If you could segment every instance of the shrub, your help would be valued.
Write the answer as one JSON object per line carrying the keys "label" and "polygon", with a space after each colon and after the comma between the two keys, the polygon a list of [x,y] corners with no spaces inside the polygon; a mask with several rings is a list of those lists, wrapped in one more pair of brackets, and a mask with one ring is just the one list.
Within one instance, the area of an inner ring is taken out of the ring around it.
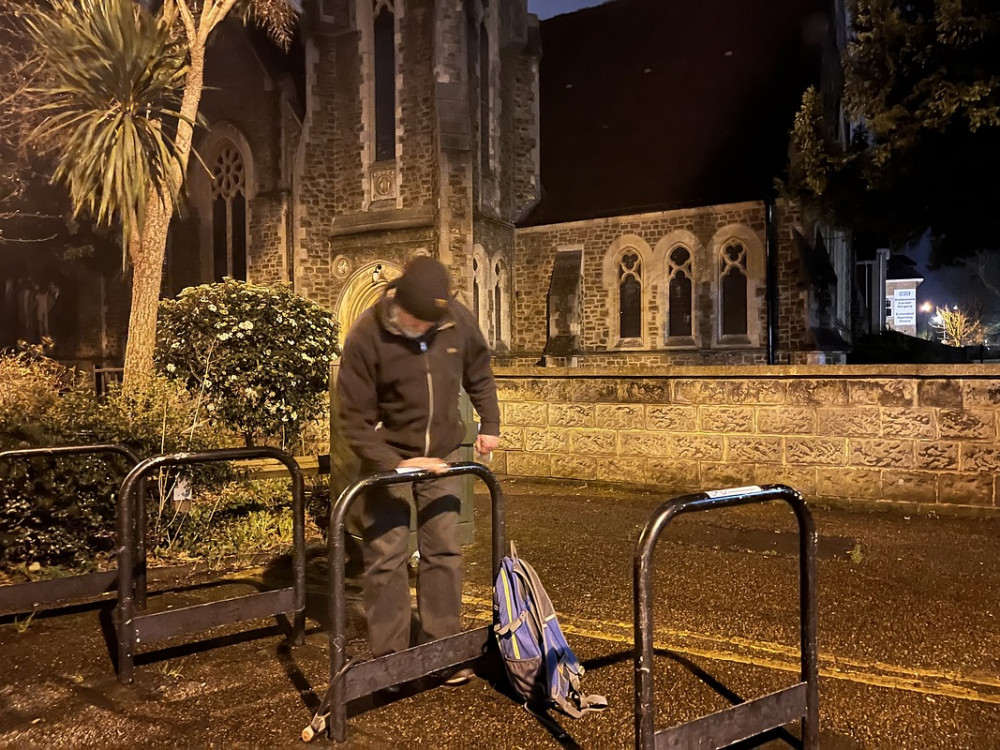
{"label": "shrub", "polygon": [[296,443],[303,423],[322,414],[329,385],[329,368],[332,357],[339,353],[336,324],[327,310],[285,288],[266,288],[227,278],[224,282],[184,289],[176,299],[161,302],[156,360],[160,372],[185,384],[191,392],[204,394],[210,418],[242,434],[248,446],[261,438],[280,438],[283,445]]}
{"label": "shrub", "polygon": [[288,549],[292,540],[292,526],[290,481],[284,479],[252,480],[243,479],[206,492],[186,513],[175,513],[164,528],[165,532],[161,539],[158,554],[169,555],[194,555],[207,558],[211,563],[220,558],[231,556],[244,560],[256,554],[276,549]]}
{"label": "shrub", "polygon": [[[140,399],[130,399],[117,390],[100,402],[79,375],[34,351],[0,356],[0,449],[95,443],[116,443],[130,449],[140,458],[158,453],[219,447],[225,438],[199,417],[199,404],[174,384],[161,379],[153,383],[148,394]],[[125,474],[130,468],[123,459],[104,454],[0,461],[0,564],[7,567],[22,563],[84,567],[113,550],[115,542],[115,498]],[[148,505],[155,521],[162,518],[171,486],[171,476],[163,476],[158,501]]]}

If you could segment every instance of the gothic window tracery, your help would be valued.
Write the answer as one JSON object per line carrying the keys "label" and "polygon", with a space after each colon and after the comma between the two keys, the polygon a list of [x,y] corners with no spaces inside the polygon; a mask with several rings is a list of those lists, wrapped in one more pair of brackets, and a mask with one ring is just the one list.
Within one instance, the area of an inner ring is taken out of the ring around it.
{"label": "gothic window tracery", "polygon": [[213,279],[218,282],[227,276],[242,280],[247,279],[247,210],[246,169],[242,155],[233,143],[225,142],[221,146],[213,163],[211,192],[212,206],[212,241]]}
{"label": "gothic window tracery", "polygon": [[481,296],[483,287],[482,278],[482,267],[478,258],[473,258],[472,264],[473,266],[473,310],[474,316],[481,329],[483,328],[483,322],[481,314]]}
{"label": "gothic window tracery", "polygon": [[619,301],[619,335],[621,339],[640,339],[642,335],[642,271],[641,260],[637,251],[631,249],[626,251],[619,257],[618,279]]}
{"label": "gothic window tracery", "polygon": [[725,245],[720,258],[720,297],[721,327],[720,332],[722,336],[746,336],[748,332],[748,272],[746,247],[740,242],[730,242]]}
{"label": "gothic window tracery", "polygon": [[690,338],[693,334],[693,264],[691,251],[683,246],[677,246],[669,252],[667,266],[667,314],[668,318],[667,331],[668,338]]}

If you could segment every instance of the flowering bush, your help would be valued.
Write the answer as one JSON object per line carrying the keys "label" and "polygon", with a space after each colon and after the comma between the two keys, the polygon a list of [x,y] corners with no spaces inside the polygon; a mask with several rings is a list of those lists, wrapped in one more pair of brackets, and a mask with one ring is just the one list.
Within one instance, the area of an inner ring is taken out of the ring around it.
{"label": "flowering bush", "polygon": [[184,289],[176,299],[161,302],[156,359],[157,368],[168,377],[182,381],[192,393],[203,393],[210,418],[241,433],[249,446],[259,437],[280,437],[285,445],[295,442],[303,423],[321,414],[329,386],[330,360],[340,352],[337,340],[338,327],[327,310],[285,288],[266,288],[227,278],[222,282]]}

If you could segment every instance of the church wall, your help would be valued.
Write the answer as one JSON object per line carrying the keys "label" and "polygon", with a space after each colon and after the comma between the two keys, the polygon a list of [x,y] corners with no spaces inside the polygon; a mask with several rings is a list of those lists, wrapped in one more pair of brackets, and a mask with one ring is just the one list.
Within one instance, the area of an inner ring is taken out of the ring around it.
{"label": "church wall", "polygon": [[[307,106],[295,174],[295,214],[294,261],[295,287],[298,292],[327,307],[332,307],[334,299],[330,286],[331,274],[329,239],[329,224],[337,213],[344,210],[348,201],[355,204],[360,200],[361,174],[357,130],[360,120],[360,79],[356,64],[338,67],[338,57],[347,60],[357,59],[358,34],[343,23],[335,25],[333,19],[346,19],[346,3],[338,3],[330,17],[322,16],[318,4],[309,4],[303,21],[306,46],[306,90]],[[354,139],[350,147],[343,145],[344,135],[337,130],[344,127],[339,110],[344,118],[357,114],[353,122]],[[352,199],[351,188],[358,193]]]}
{"label": "church wall", "polygon": [[[508,312],[513,291],[510,287],[511,269],[515,251],[515,232],[513,226],[494,221],[478,215],[474,222],[475,244],[482,247],[488,264],[481,274],[486,286],[480,301],[485,304],[480,316],[480,326],[488,342],[494,345],[494,351],[507,351],[510,335],[510,322],[508,317],[501,323],[505,329],[501,331],[502,341],[497,343],[495,299],[493,292],[495,285],[495,266],[499,261],[507,272],[507,287],[504,291]],[[464,302],[473,310],[471,297]]]}
{"label": "church wall", "polygon": [[248,251],[248,277],[255,284],[274,286],[286,283],[287,277],[287,270],[285,266],[285,249],[287,245],[287,226],[288,194],[284,192],[276,192],[263,196],[259,196],[250,203],[250,219]]}
{"label": "church wall", "polygon": [[[514,331],[510,357],[501,361],[516,366],[536,363],[547,341],[547,295],[556,253],[563,248],[583,250],[580,314],[581,322],[579,364],[631,366],[764,363],[766,359],[766,240],[764,203],[752,202],[597,219],[517,230],[513,309]],[[805,311],[807,298],[798,252],[791,236],[799,215],[782,203],[778,206],[779,312],[779,361],[804,362],[810,342]],[[731,236],[738,237],[748,249],[748,340],[735,345],[720,340],[718,298],[719,244]],[[666,253],[678,241],[693,253],[694,340],[686,345],[675,345],[666,340]],[[622,342],[617,334],[617,301],[614,275],[609,276],[609,255],[625,245],[639,247],[643,266],[643,340]],[[548,364],[565,364],[559,359]]]}
{"label": "church wall", "polygon": [[778,260],[778,294],[779,302],[778,343],[780,363],[806,363],[807,357],[806,352],[814,348],[814,338],[810,330],[808,310],[810,303],[804,268],[793,237],[793,231],[801,228],[802,219],[801,210],[796,206],[781,201],[777,208]]}
{"label": "church wall", "polygon": [[400,59],[400,72],[397,94],[397,160],[400,172],[400,195],[402,207],[433,206],[436,189],[436,175],[435,130],[432,126],[433,118],[430,114],[434,95],[434,82],[432,66],[435,31],[434,2],[430,0],[407,0],[401,5],[399,53]]}
{"label": "church wall", "polygon": [[[700,349],[711,348],[713,338],[712,327],[717,319],[711,281],[719,262],[707,257],[708,250],[717,231],[731,225],[739,225],[756,239],[758,253],[764,248],[763,203],[743,203],[737,204],[599,219],[520,229],[517,234],[517,252],[519,261],[515,270],[515,337],[512,352],[532,355],[543,350],[546,340],[546,297],[555,255],[559,249],[583,249],[583,258],[580,342],[584,353],[617,351],[626,354],[614,338],[612,314],[618,315],[605,280],[606,259],[616,242],[639,242],[645,249],[643,260],[643,295],[647,313],[643,326],[645,345],[627,355],[642,357],[643,350],[660,349],[662,342],[662,322],[659,317],[664,283],[652,252],[665,237],[678,233],[688,233],[695,264],[695,333]],[[749,296],[759,301],[764,295],[763,258],[759,256],[755,274],[751,271]],[[755,361],[764,354],[759,339],[754,346],[725,352],[725,356],[742,361]],[[687,361],[696,356],[692,351],[677,350],[674,354],[660,353],[659,359]],[[755,323],[758,333],[764,323],[764,306],[759,303]]]}
{"label": "church wall", "polygon": [[540,200],[539,103],[538,79],[540,54],[537,22],[512,13],[508,25],[513,41],[505,48],[501,57],[502,75],[503,125],[503,138],[504,150],[502,158],[504,180],[503,213],[516,219],[525,215]]}
{"label": "church wall", "polygon": [[925,510],[962,506],[996,510],[1000,506],[996,476],[1000,455],[997,449],[1000,383],[990,365],[825,366],[697,368],[625,373],[611,369],[497,369],[497,382],[502,411],[502,441],[490,467],[500,474],[639,483],[656,486],[665,495],[754,484],[786,483],[809,497],[863,503],[918,505]]}
{"label": "church wall", "polygon": [[282,93],[264,70],[247,41],[242,25],[237,19],[228,19],[217,29],[207,51],[205,73],[205,89],[202,100],[201,112],[212,126],[220,121],[232,125],[245,137],[252,153],[244,155],[252,159],[257,193],[269,193],[279,188],[281,179],[280,160],[280,113]]}

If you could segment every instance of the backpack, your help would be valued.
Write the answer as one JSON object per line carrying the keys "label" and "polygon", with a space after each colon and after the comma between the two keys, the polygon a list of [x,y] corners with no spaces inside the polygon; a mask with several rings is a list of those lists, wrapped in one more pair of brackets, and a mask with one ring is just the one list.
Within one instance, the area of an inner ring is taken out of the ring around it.
{"label": "backpack", "polygon": [[532,567],[517,556],[515,545],[511,542],[511,554],[503,558],[494,586],[495,631],[501,655],[512,687],[529,705],[554,706],[573,718],[579,718],[586,712],[607,708],[606,697],[598,695],[584,695],[581,691],[580,682],[584,669],[567,643],[558,623],[551,601]]}

